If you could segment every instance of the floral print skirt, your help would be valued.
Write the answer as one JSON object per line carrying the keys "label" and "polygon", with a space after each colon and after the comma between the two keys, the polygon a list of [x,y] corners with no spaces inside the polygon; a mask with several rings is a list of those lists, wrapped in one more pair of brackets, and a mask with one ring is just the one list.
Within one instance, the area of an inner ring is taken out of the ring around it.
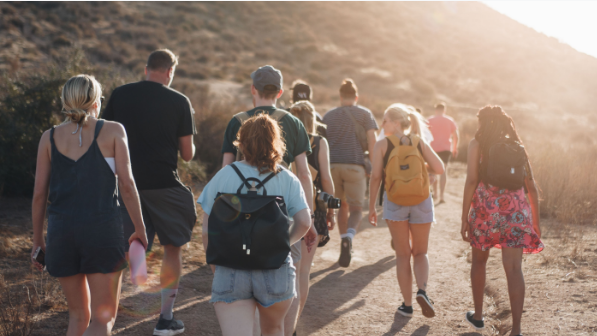
{"label": "floral print skirt", "polygon": [[492,186],[487,186],[481,181],[474,194],[469,215],[469,222],[471,226],[471,246],[486,251],[492,247],[503,248],[523,248],[523,253],[538,253],[545,247],[533,228],[531,208],[525,197],[523,188],[513,191]]}

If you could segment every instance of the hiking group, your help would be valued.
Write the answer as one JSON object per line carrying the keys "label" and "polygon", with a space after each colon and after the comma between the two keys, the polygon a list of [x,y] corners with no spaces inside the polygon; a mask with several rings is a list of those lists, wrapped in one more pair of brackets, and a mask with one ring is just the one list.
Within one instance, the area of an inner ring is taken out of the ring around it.
{"label": "hiking group", "polygon": [[[369,192],[368,222],[375,226],[378,222],[378,201],[389,229],[396,257],[397,279],[404,303],[396,310],[405,317],[413,316],[413,272],[417,288],[415,298],[425,317],[434,317],[436,308],[428,295],[429,262],[427,255],[430,231],[435,220],[434,206],[445,202],[446,168],[458,149],[458,129],[453,119],[446,115],[446,104],[436,104],[435,115],[427,120],[412,106],[395,102],[384,111],[381,136],[377,136],[378,123],[370,110],[357,104],[359,96],[355,82],[346,78],[339,88],[340,106],[325,113],[322,119],[312,103],[312,87],[299,79],[292,84],[292,105],[286,110],[275,107],[283,92],[283,75],[268,64],[251,73],[253,109],[233,115],[224,134],[222,167],[204,188],[197,201],[203,210],[202,233],[207,262],[213,273],[211,298],[223,335],[293,335],[308,298],[310,269],[317,249],[325,246],[336,223],[341,237],[338,265],[349,268],[368,188]],[[32,211],[33,231],[32,263],[59,279],[69,307],[68,335],[109,335],[116,320],[124,268],[142,262],[128,252],[130,244],[138,243],[150,251],[156,234],[164,250],[160,276],[161,310],[153,335],[175,335],[185,331],[184,323],[173,316],[182,270],[182,246],[190,241],[197,217],[193,192],[181,182],[177,172],[178,155],[185,161],[191,161],[195,152],[193,137],[197,133],[190,99],[170,87],[179,59],[168,49],[152,51],[146,64],[145,80],[116,88],[99,119],[103,99],[101,85],[90,75],[73,76],[63,87],[61,98],[66,121],[42,134],[39,146]],[[468,148],[461,235],[472,247],[471,279],[474,310],[465,314],[466,321],[476,329],[484,329],[483,296],[485,285],[485,267],[491,247],[501,248],[508,284],[513,322],[511,335],[520,335],[525,286],[521,267],[523,253],[536,253],[544,249],[540,237],[538,194],[526,151],[510,117],[498,106],[486,106],[478,112],[479,127]],[[48,225],[44,239],[46,212]]]}

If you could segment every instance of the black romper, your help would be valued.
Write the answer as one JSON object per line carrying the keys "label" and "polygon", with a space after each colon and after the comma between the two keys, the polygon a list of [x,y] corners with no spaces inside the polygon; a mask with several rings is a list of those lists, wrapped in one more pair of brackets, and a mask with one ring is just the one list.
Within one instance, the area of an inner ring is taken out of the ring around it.
{"label": "black romper", "polygon": [[51,172],[49,193],[48,224],[46,243],[46,263],[48,272],[55,277],[65,277],[78,274],[109,273],[122,270],[127,266],[123,244],[123,231],[117,199],[117,181],[115,175],[103,156],[96,140],[105,120],[98,120],[95,129],[94,140],[85,154],[75,161],[63,155],[57,150],[53,137],[55,127],[51,131]]}

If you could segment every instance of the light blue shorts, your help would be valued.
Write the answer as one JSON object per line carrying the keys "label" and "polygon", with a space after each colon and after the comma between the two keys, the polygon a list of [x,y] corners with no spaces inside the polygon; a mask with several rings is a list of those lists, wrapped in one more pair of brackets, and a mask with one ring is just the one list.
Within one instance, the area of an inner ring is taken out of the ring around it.
{"label": "light blue shorts", "polygon": [[407,221],[412,224],[419,224],[430,223],[434,221],[434,204],[431,195],[424,201],[418,205],[410,206],[402,206],[388,201],[386,194],[384,192],[383,215],[383,219],[394,221]]}
{"label": "light blue shorts", "polygon": [[285,262],[279,269],[271,270],[238,270],[222,266],[216,266],[212,287],[211,303],[223,302],[230,303],[240,300],[244,300],[253,299],[262,306],[266,308],[276,303],[296,297],[295,283],[296,273],[289,253]]}

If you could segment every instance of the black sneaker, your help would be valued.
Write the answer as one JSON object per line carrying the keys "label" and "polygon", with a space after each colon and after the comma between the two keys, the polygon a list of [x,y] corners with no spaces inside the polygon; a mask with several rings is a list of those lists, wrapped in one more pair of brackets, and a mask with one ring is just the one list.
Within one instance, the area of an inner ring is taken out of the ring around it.
{"label": "black sneaker", "polygon": [[401,306],[398,309],[398,313],[406,317],[412,317],[413,315],[413,307],[411,306],[406,306],[403,301]]}
{"label": "black sneaker", "polygon": [[156,336],[167,336],[176,335],[184,332],[185,330],[184,325],[182,321],[173,319],[169,320],[164,319],[160,313],[160,316],[158,322],[154,330],[153,335]]}
{"label": "black sneaker", "polygon": [[351,260],[352,246],[352,242],[350,238],[346,237],[341,239],[341,252],[339,260],[339,265],[342,267],[348,267],[350,264]]}
{"label": "black sneaker", "polygon": [[435,316],[435,311],[433,305],[433,301],[428,298],[426,292],[423,290],[419,289],[417,293],[416,299],[418,303],[421,307],[423,315],[426,317],[430,318]]}
{"label": "black sneaker", "polygon": [[472,317],[474,317],[474,312],[470,311],[466,313],[466,321],[476,330],[483,330],[484,328],[484,321],[483,317],[481,320],[476,320]]}

